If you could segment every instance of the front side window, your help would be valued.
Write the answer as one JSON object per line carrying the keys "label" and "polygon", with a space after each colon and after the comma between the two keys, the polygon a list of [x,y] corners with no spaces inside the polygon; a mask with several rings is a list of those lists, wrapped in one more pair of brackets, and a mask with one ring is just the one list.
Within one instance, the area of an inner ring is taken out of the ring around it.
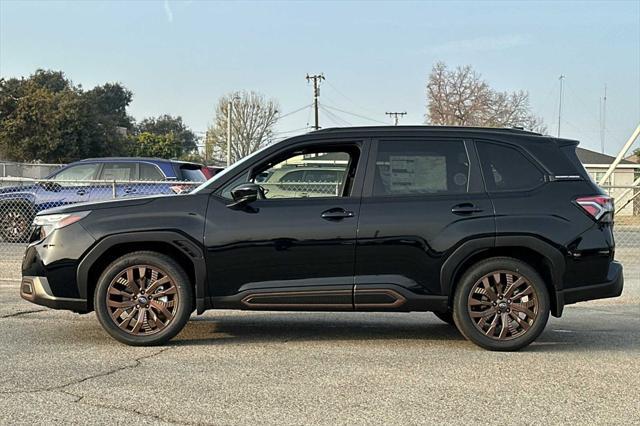
{"label": "front side window", "polygon": [[463,141],[413,140],[402,141],[392,140],[379,141],[377,154],[373,188],[373,195],[379,196],[463,193],[468,191],[469,175],[469,161]]}
{"label": "front side window", "polygon": [[346,176],[352,162],[352,154],[345,152],[337,152],[325,153],[319,152],[312,156],[307,153],[298,153],[290,156],[278,162],[259,172],[253,180],[255,183],[259,183],[265,190],[266,199],[283,198],[298,198],[344,196],[347,183]]}
{"label": "front side window", "polygon": [[279,154],[254,167],[251,171],[238,176],[218,191],[219,195],[226,199],[232,199],[231,192],[234,188],[243,183],[248,182],[259,184],[264,190],[266,199],[285,199],[331,197],[350,197],[360,152],[356,144],[343,147],[322,148],[316,147],[300,148],[283,154]]}
{"label": "front side window", "polygon": [[537,166],[521,152],[515,148],[500,144],[485,142],[476,142],[485,181],[488,191],[493,192],[498,191],[521,190],[532,189],[544,182],[544,175]]}
{"label": "front side window", "polygon": [[[64,185],[72,185],[76,182],[63,182],[66,181],[82,181],[95,180],[99,166],[99,164],[93,163],[88,164],[82,164],[69,167],[56,174],[53,180],[59,182]],[[78,182],[78,184],[82,184],[82,182]]]}

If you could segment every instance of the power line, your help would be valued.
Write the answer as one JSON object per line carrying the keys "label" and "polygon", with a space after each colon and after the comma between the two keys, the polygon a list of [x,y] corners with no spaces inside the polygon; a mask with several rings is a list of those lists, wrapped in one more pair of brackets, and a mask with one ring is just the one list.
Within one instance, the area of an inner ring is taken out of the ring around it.
{"label": "power line", "polygon": [[313,104],[309,104],[295,110],[279,116],[278,119],[281,119],[287,117],[296,113],[304,110],[311,107],[312,105]]}
{"label": "power line", "polygon": [[407,114],[407,112],[385,112],[385,115],[389,115],[389,116],[394,118],[394,125],[397,126],[399,122],[399,117],[403,116]]}
{"label": "power line", "polygon": [[378,120],[358,114],[340,109],[340,108],[333,107],[325,104],[323,104],[324,107],[340,112],[357,117],[363,119],[381,124],[386,125],[388,123]]}
{"label": "power line", "polygon": [[326,79],[322,73],[318,74],[311,75],[307,74],[305,79],[308,81],[313,81],[314,91],[314,101],[313,103],[315,115],[315,122],[314,126],[315,130],[319,129],[318,101],[320,94],[319,85],[321,81]]}
{"label": "power line", "polygon": [[311,128],[308,126],[300,128],[289,130],[277,132],[273,133],[273,135],[278,135],[282,134],[298,132],[298,131],[307,130]]}
{"label": "power line", "polygon": [[360,110],[375,114],[376,112],[368,108],[366,108],[362,106],[355,101],[350,97],[345,94],[336,87],[330,82],[326,80],[326,84],[333,90],[349,102],[355,107]]}
{"label": "power line", "polygon": [[322,110],[326,113],[328,117],[330,117],[333,122],[340,126],[344,126],[345,125],[349,126],[352,124],[351,123],[335,114],[321,104],[319,107]]}

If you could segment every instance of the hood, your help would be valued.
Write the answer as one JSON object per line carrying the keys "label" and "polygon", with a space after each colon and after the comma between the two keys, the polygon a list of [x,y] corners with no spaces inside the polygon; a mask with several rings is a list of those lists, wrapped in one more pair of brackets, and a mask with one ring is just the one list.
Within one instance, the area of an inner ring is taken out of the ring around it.
{"label": "hood", "polygon": [[14,186],[10,186],[0,187],[0,194],[12,193],[21,192],[32,192],[36,189],[36,185],[34,184],[30,184],[32,185]]}
{"label": "hood", "polygon": [[146,197],[130,198],[93,202],[78,203],[44,210],[38,213],[37,215],[58,214],[70,213],[90,210],[90,211],[114,208],[118,208],[141,205],[149,203],[157,199],[168,197],[179,196],[177,195],[170,194],[168,195],[155,195]]}

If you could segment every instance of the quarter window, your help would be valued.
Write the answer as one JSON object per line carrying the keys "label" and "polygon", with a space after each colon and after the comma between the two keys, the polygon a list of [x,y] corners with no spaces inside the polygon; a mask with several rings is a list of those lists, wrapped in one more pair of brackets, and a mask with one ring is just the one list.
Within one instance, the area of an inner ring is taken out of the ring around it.
{"label": "quarter window", "polygon": [[497,191],[520,190],[531,189],[544,182],[544,174],[525,155],[518,150],[504,145],[486,142],[477,142],[477,147],[482,167],[487,190],[491,192]]}
{"label": "quarter window", "polygon": [[388,140],[379,142],[377,154],[373,188],[373,194],[377,196],[464,193],[468,191],[469,175],[469,161],[463,141],[433,140],[418,140],[404,141]]}
{"label": "quarter window", "polygon": [[140,163],[140,180],[145,181],[161,181],[165,180],[163,175],[156,166],[151,164],[145,163]]}

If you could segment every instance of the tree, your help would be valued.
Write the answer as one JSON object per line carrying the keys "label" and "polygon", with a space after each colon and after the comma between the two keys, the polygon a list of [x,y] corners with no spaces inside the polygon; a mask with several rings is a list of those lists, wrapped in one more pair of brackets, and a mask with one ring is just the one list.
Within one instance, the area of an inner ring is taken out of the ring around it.
{"label": "tree", "polygon": [[180,142],[176,137],[174,133],[170,132],[165,134],[158,134],[145,131],[137,134],[134,137],[134,145],[132,154],[139,156],[165,158],[169,159],[178,157],[182,151],[182,148]]}
{"label": "tree", "polygon": [[231,124],[232,130],[231,161],[234,162],[252,153],[268,143],[273,138],[273,127],[278,117],[278,103],[273,99],[267,99],[259,93],[242,91],[228,94],[219,99],[216,109],[214,125],[209,128],[205,140],[206,158],[216,158],[222,160],[226,159],[227,137],[227,123],[229,100],[234,99],[233,103]]}
{"label": "tree", "polygon": [[80,86],[76,86],[59,71],[38,70],[28,78],[0,80],[0,152],[9,159],[19,161],[37,161],[57,163],[64,163],[91,156],[101,156],[127,154],[125,133],[131,126],[131,118],[126,115],[126,108],[132,100],[132,93],[118,83],[109,83],[85,92]]}
{"label": "tree", "polygon": [[547,130],[541,119],[533,114],[530,110],[528,91],[502,92],[492,89],[470,65],[459,67],[450,71],[444,63],[438,62],[433,67],[427,83],[427,97],[428,101],[426,119],[427,123],[438,125],[469,126],[498,127],[522,127],[526,129],[543,133]]}
{"label": "tree", "polygon": [[134,130],[130,138],[130,144],[129,148],[132,155],[153,157],[170,158],[182,158],[180,159],[192,158],[194,152],[197,148],[197,137],[183,122],[181,116],[173,117],[169,115],[162,115],[156,118],[147,118],[143,120],[138,124],[134,126]]}

